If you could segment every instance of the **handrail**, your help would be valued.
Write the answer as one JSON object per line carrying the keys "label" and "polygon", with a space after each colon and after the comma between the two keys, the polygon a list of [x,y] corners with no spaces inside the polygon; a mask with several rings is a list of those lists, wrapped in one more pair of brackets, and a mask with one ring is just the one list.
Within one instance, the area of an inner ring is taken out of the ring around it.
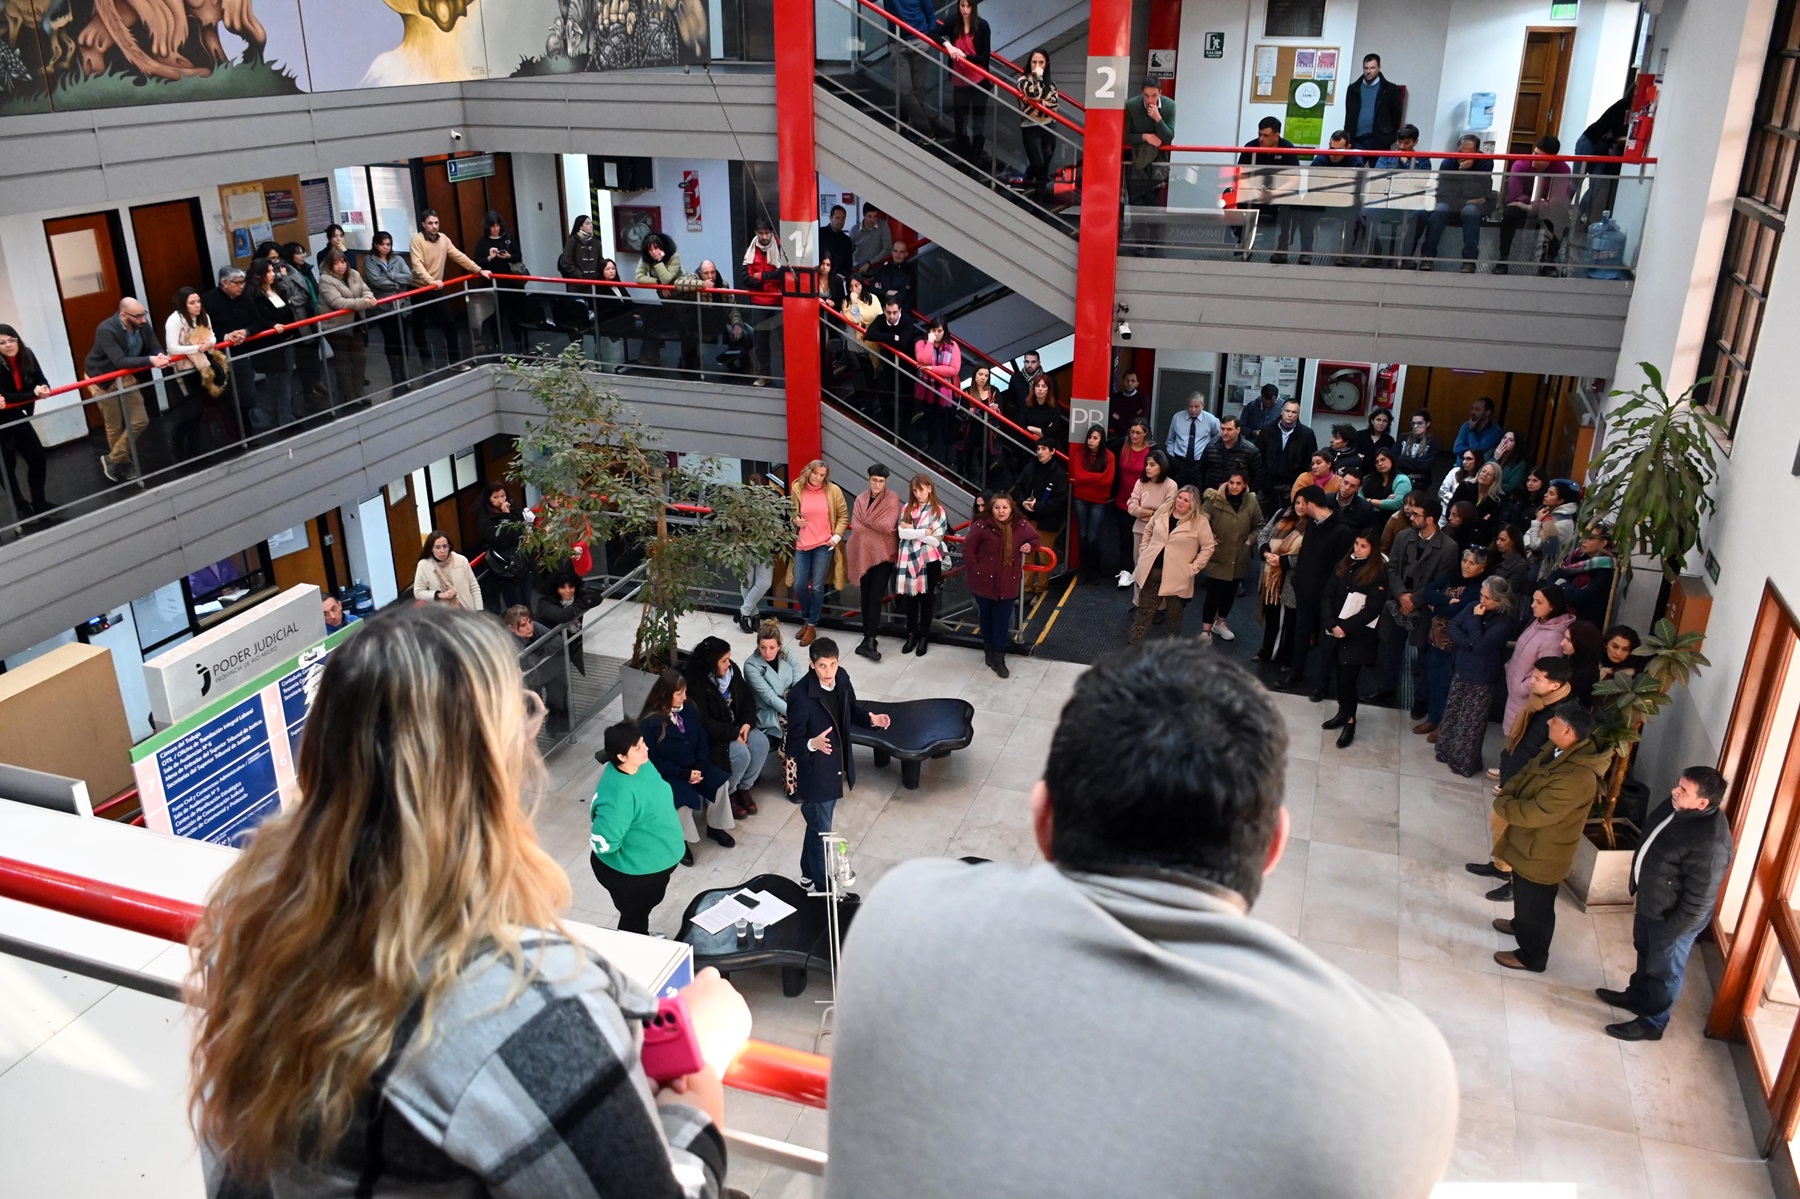
{"label": "handrail", "polygon": [[[0,897],[172,942],[186,944],[203,911],[197,905],[18,860],[0,857]],[[752,1040],[747,1042],[723,1075],[726,1086],[822,1109],[826,1107],[830,1067],[829,1058],[778,1045]]]}
{"label": "handrail", "polygon": [[[1019,439],[1030,445],[1034,445],[1042,439],[1013,421],[998,410],[965,391],[956,383],[938,380],[934,378],[933,386],[945,386],[966,402],[969,406],[993,418],[1016,433]],[[821,303],[820,311],[826,313],[860,333],[866,332],[867,327],[837,309]],[[926,369],[914,356],[906,355],[878,343],[870,347],[890,354],[921,370]],[[1056,456],[1067,460],[1066,452],[1055,449]]]}
{"label": "handrail", "polygon": [[[1192,153],[1249,154],[1270,157],[1293,157],[1314,160],[1304,165],[1317,165],[1316,159],[1323,155],[1364,158],[1401,157],[1416,159],[1559,162],[1572,163],[1600,163],[1657,165],[1657,158],[1627,159],[1620,156],[1592,155],[1555,155],[1500,153],[1466,153],[1455,150],[1427,150],[1420,147],[1409,153],[1397,153],[1394,149],[1372,150],[1344,148],[1293,146],[1262,147],[1256,144],[1234,146],[1166,144],[1158,148],[1162,151]],[[1235,163],[1218,165],[1281,166],[1286,164],[1270,162]]]}
{"label": "handrail", "polygon": [[[1000,362],[965,339],[955,335],[949,335],[966,351],[972,352],[990,366],[1006,369],[1010,372],[1011,368],[1005,363]],[[914,319],[928,323],[932,318],[927,314],[914,307],[910,313]]]}
{"label": "handrail", "polygon": [[[53,388],[44,395],[11,404],[0,403],[0,411],[32,405],[58,395],[159,369],[166,371],[175,366],[175,360],[188,357],[180,354],[165,354],[172,359],[168,368],[128,368],[92,377],[79,378],[73,382]],[[227,343],[222,340],[215,341],[214,349],[234,349],[262,339],[283,336],[290,331],[346,316],[356,317],[362,314],[356,310],[336,309],[291,322],[248,336],[239,342]],[[466,282],[478,276],[464,275],[445,281],[375,299],[372,306],[392,303]]]}
{"label": "handrail", "polygon": [[[1026,73],[1024,68],[1014,61],[997,52],[991,52],[991,57],[998,60],[1005,66],[1021,75]],[[1086,111],[1085,105],[1059,90],[1058,94],[1059,104],[1066,103],[1085,115]]]}
{"label": "handrail", "polygon": [[[853,0],[856,4],[876,14],[883,20],[911,34],[920,41],[933,47],[953,68],[958,64],[965,66],[984,79],[1018,99],[1025,99],[1016,87],[1006,82],[988,70],[967,59],[954,59],[929,35],[915,28],[870,0]],[[1058,112],[1052,112],[1038,107],[1054,120],[1078,135],[1084,135],[1084,130]]]}
{"label": "handrail", "polygon": [[[655,284],[621,280],[603,280],[493,273],[490,278],[518,281],[556,283],[587,287],[607,286],[689,294],[705,293],[750,296],[766,296],[776,293],[730,288],[684,288],[669,284]],[[235,349],[263,339],[282,336],[292,331],[347,316],[354,318],[365,317],[365,312],[349,309],[334,309],[251,335],[239,342],[215,341],[215,349]],[[12,404],[0,403],[0,411],[28,406],[61,394],[114,381],[127,376],[134,377],[158,368],[145,367],[140,369],[124,369],[97,376],[80,378],[71,383],[53,388],[45,395]],[[475,280],[477,275],[465,275],[375,299],[372,306],[390,304]],[[186,355],[169,355],[172,360],[166,371],[175,366],[175,360]]]}

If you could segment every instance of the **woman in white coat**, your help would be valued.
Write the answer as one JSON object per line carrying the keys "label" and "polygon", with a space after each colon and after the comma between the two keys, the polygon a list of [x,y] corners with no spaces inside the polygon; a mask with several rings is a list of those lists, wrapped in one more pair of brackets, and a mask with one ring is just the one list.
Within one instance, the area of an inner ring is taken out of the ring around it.
{"label": "woman in white coat", "polygon": [[473,611],[483,609],[480,589],[468,560],[453,549],[448,533],[435,529],[425,539],[415,573],[414,596],[417,601],[445,603]]}

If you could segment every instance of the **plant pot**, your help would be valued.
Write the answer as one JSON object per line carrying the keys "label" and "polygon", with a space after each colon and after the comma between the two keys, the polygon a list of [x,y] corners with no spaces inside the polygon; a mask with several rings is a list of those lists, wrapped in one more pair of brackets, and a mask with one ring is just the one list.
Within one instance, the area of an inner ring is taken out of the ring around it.
{"label": "plant pot", "polygon": [[1607,849],[1604,828],[1599,820],[1589,821],[1577,849],[1572,869],[1562,885],[1585,912],[1632,911],[1635,905],[1629,889],[1629,876],[1632,860],[1642,835],[1635,824],[1615,818],[1616,847]]}

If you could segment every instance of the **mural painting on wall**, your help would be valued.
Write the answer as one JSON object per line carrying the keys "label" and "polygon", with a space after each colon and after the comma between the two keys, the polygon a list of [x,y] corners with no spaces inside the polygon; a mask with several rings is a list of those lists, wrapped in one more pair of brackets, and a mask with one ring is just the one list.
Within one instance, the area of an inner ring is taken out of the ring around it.
{"label": "mural painting on wall", "polygon": [[0,114],[99,108],[185,100],[224,99],[297,94],[308,90],[296,0],[0,0],[5,17],[0,55]]}
{"label": "mural painting on wall", "polygon": [[0,0],[0,115],[191,100],[243,98],[368,87],[431,84],[492,77],[548,75],[707,62],[711,38],[706,0]]}

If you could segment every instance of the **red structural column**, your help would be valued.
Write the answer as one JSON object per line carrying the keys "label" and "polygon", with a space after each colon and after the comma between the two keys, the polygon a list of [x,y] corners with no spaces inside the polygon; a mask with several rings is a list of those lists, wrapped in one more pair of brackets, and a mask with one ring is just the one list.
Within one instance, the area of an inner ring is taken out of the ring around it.
{"label": "red structural column", "polygon": [[818,228],[814,92],[815,50],[814,0],[774,0],[774,26],[782,31],[774,49],[778,126],[779,230],[785,255],[799,271],[794,277],[799,285],[782,301],[790,480],[802,465],[822,456],[819,306],[808,283],[818,260],[817,238]]}
{"label": "red structural column", "polygon": [[1071,444],[1079,444],[1091,422],[1105,427],[1111,383],[1112,344],[1119,233],[1124,115],[1124,105],[1130,94],[1130,0],[1092,0],[1090,20],[1083,178],[1078,253],[1078,277],[1070,432]]}

